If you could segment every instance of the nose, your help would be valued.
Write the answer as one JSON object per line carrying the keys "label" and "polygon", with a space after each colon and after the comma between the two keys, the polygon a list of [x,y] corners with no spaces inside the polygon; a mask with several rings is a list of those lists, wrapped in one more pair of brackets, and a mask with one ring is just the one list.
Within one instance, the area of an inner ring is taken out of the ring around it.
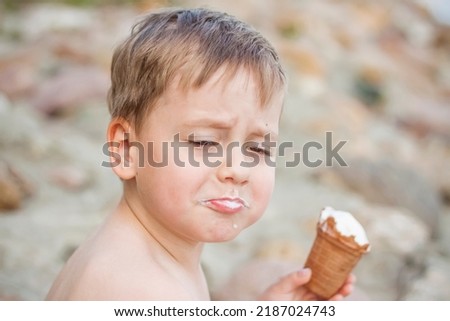
{"label": "nose", "polygon": [[231,144],[227,146],[225,155],[222,161],[222,164],[218,167],[217,171],[217,175],[218,179],[222,182],[230,182],[236,184],[242,185],[247,183],[248,181],[251,169],[248,165],[243,167],[244,161],[244,156],[238,144]]}

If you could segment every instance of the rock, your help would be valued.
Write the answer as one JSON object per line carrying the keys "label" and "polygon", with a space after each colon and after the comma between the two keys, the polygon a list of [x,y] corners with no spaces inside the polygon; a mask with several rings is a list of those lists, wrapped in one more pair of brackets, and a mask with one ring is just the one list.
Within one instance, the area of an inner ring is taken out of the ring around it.
{"label": "rock", "polygon": [[379,249],[388,249],[402,256],[407,256],[412,255],[425,248],[429,240],[429,231],[427,226],[421,221],[405,213],[405,211],[399,211],[395,209],[384,209],[378,208],[376,213],[371,213],[373,220],[368,227],[367,232],[370,237],[370,241],[374,243]]}
{"label": "rock", "polygon": [[[400,5],[401,10],[396,10],[392,16],[392,22],[396,27],[400,29],[407,39],[409,43],[416,47],[426,47],[432,42],[435,31],[433,22],[428,13],[420,7],[410,2],[405,2]],[[414,26],[410,25],[412,20],[415,20]]]}
{"label": "rock", "polygon": [[21,300],[18,296],[12,295],[2,294],[1,292],[1,288],[0,291],[0,301],[21,301]]}
{"label": "rock", "polygon": [[12,166],[6,163],[0,163],[0,211],[18,209],[21,205],[23,200],[31,195],[34,189],[27,179],[16,169]]}
{"label": "rock", "polygon": [[450,204],[450,166],[448,166],[450,159],[450,146],[438,138],[432,138],[430,139],[424,139],[424,143],[418,151],[416,159],[417,161],[415,165],[418,170],[425,175],[432,184],[438,189],[442,199],[445,203]]}
{"label": "rock", "polygon": [[166,0],[146,0],[142,1],[139,1],[135,3],[136,6],[140,12],[146,12],[158,9],[163,7],[167,7],[170,6],[170,1]]}
{"label": "rock", "polygon": [[7,97],[3,95],[0,92],[0,117],[2,118],[6,118],[9,113],[10,113],[12,108],[10,102]]}
{"label": "rock", "polygon": [[301,247],[299,243],[292,240],[284,239],[278,239],[274,240],[270,240],[263,244],[256,250],[255,257],[262,259],[278,259],[282,261],[302,262],[306,259],[307,253],[304,248]]}
{"label": "rock", "polygon": [[212,300],[256,300],[262,292],[284,275],[298,269],[298,265],[292,264],[292,262],[285,262],[278,260],[255,259],[257,260],[252,260],[238,267],[231,276],[219,290],[212,294]]}
{"label": "rock", "polygon": [[349,167],[334,167],[333,170],[337,173],[344,184],[354,191],[362,195],[370,201],[380,204],[396,206],[401,207],[406,209],[424,222],[430,228],[431,234],[436,239],[439,232],[439,223],[441,212],[441,203],[439,195],[435,189],[417,172],[405,165],[389,160],[372,161],[364,158],[348,160]]}
{"label": "rock", "polygon": [[450,49],[450,25],[448,26],[442,26],[437,30],[437,34],[436,36],[434,45],[438,48],[443,48],[441,49],[446,50]]}
{"label": "rock", "polygon": [[433,16],[439,23],[444,24],[448,26],[450,26],[450,9],[446,0],[433,0],[431,1],[421,1],[422,4],[427,6]]}
{"label": "rock", "polygon": [[374,299],[383,299],[394,300],[403,297],[408,291],[412,280],[422,275],[425,269],[427,253],[430,247],[430,233],[427,225],[417,218],[413,217],[404,210],[390,207],[383,207],[371,205],[367,205],[351,210],[365,227],[371,246],[370,252],[362,258],[356,269],[360,286]]}
{"label": "rock", "polygon": [[354,84],[356,95],[363,103],[370,107],[381,106],[385,99],[384,79],[383,74],[385,73],[381,70],[372,66],[362,66],[355,77],[355,84]]}
{"label": "rock", "polygon": [[434,135],[443,139],[448,143],[450,143],[450,110],[448,107],[448,103],[444,101],[438,101],[435,99],[429,99],[416,97],[415,99],[411,98],[408,104],[407,110],[397,116],[397,122],[400,127],[408,130],[416,135],[417,137],[422,138],[428,135]]}
{"label": "rock", "polygon": [[438,249],[440,253],[442,253],[445,257],[450,258],[450,208],[448,207],[447,207],[442,217],[440,227],[440,237],[438,241],[438,245],[439,247]]}
{"label": "rock", "polygon": [[412,280],[410,289],[402,299],[405,300],[419,301],[430,300],[437,301],[448,300],[450,297],[450,259],[432,255],[427,261],[427,266],[425,271],[422,276],[414,280]]}
{"label": "rock", "polygon": [[280,35],[284,38],[289,39],[298,39],[304,32],[305,27],[304,18],[299,13],[290,11],[284,12],[278,12],[276,17],[274,18],[274,22],[276,29]]}
{"label": "rock", "polygon": [[21,204],[23,197],[21,192],[18,186],[9,180],[4,178],[0,177],[0,211],[11,210],[19,208]]}
{"label": "rock", "polygon": [[396,300],[398,297],[398,288],[397,283],[399,272],[404,264],[404,258],[400,257],[391,251],[383,251],[374,247],[371,252],[364,256],[360,261],[353,272],[353,273],[357,275],[357,284],[374,300]]}
{"label": "rock", "polygon": [[90,178],[87,172],[81,168],[75,166],[65,165],[52,169],[49,175],[50,180],[56,184],[68,190],[76,191],[82,189],[88,185],[90,181]]}
{"label": "rock", "polygon": [[313,77],[322,78],[324,77],[326,71],[324,63],[316,53],[310,48],[305,45],[296,45],[289,43],[284,42],[279,44],[280,55],[289,62],[290,65],[295,68],[299,75],[303,76],[305,75]]}
{"label": "rock", "polygon": [[359,288],[357,284],[356,284],[352,293],[343,299],[346,301],[367,301],[371,299],[367,292]]}
{"label": "rock", "polygon": [[87,48],[81,44],[86,41],[87,34],[82,33],[75,35],[71,35],[70,39],[65,34],[51,38],[51,44],[52,50],[56,57],[60,58],[81,64],[86,64],[94,62],[94,55],[93,51],[94,47]]}
{"label": "rock", "polygon": [[391,20],[391,14],[389,9],[379,3],[362,1],[363,2],[352,3],[351,10],[352,14],[351,18],[357,20],[357,24],[364,28],[367,33],[375,33],[379,32],[385,28]]}
{"label": "rock", "polygon": [[95,18],[92,11],[87,9],[77,7],[47,3],[48,4],[30,5],[26,6],[22,12],[21,18],[28,23],[20,25],[20,30],[26,40],[33,40],[46,33],[58,31],[60,32],[65,31],[83,30],[92,26],[95,21]]}
{"label": "rock", "polygon": [[[13,156],[15,152],[20,152],[20,157],[30,159],[36,160],[43,157],[48,157],[46,153],[54,147],[54,139],[47,133],[48,124],[45,124],[40,114],[27,106],[16,102],[14,105],[8,104],[2,109],[1,96],[0,94],[0,155],[7,155],[5,158],[12,163],[13,159],[9,155]],[[2,154],[1,148],[9,153]]]}
{"label": "rock", "polygon": [[14,99],[30,93],[35,86],[35,76],[31,66],[29,64],[21,62],[5,63],[4,61],[0,63],[0,91],[7,95],[10,99]]}
{"label": "rock", "polygon": [[[319,102],[322,107],[315,106],[314,110],[316,114],[314,118],[308,120],[301,126],[307,129],[309,133],[316,135],[324,135],[323,132],[330,131],[337,135],[338,133],[346,137],[352,137],[352,143],[367,131],[367,127],[372,124],[372,115],[358,99],[340,94],[342,93],[330,91],[321,98]],[[344,148],[350,148],[353,146],[347,146]]]}
{"label": "rock", "polygon": [[412,285],[414,281],[421,278],[426,270],[426,266],[427,254],[424,251],[413,254],[415,255],[406,257],[398,273],[396,283],[396,287],[397,293],[396,300],[400,300],[404,298],[407,293],[411,290]]}
{"label": "rock", "polygon": [[80,66],[76,68],[64,68],[61,72],[50,79],[45,81],[40,87],[36,95],[32,100],[32,104],[39,110],[44,113],[51,115],[62,114],[77,106],[92,100],[106,101],[106,96],[109,85],[109,79],[107,73],[98,68],[87,66]]}

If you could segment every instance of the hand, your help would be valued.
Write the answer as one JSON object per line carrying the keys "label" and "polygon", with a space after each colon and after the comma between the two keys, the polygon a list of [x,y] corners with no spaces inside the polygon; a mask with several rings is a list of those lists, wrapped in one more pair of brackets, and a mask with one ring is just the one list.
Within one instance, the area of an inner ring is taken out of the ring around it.
{"label": "hand", "polygon": [[[302,269],[302,270],[290,273],[283,277],[276,283],[269,287],[262,295],[259,299],[261,300],[274,301],[288,301],[311,300],[320,300],[320,298],[315,294],[307,289],[304,285],[309,282],[311,275],[311,269],[307,268]],[[353,291],[353,285],[357,278],[352,274],[350,274],[343,286],[339,289],[335,295],[328,300],[341,300]]]}

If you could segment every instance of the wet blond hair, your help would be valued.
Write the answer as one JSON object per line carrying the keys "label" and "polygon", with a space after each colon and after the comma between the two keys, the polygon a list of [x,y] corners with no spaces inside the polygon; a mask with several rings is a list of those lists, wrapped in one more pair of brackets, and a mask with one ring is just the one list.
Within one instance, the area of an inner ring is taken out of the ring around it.
{"label": "wet blond hair", "polygon": [[250,71],[258,84],[261,106],[267,105],[275,94],[286,88],[286,78],[278,56],[271,44],[258,32],[247,24],[228,14],[201,8],[197,9],[170,9],[148,14],[132,28],[131,34],[116,50],[113,56],[111,68],[111,79],[112,83],[108,96],[109,109],[112,117],[122,117],[131,122],[139,129],[143,119],[154,106],[158,98],[164,93],[175,76],[179,77],[179,83],[184,89],[202,87],[220,67],[225,66],[225,76],[232,77],[240,67]]}

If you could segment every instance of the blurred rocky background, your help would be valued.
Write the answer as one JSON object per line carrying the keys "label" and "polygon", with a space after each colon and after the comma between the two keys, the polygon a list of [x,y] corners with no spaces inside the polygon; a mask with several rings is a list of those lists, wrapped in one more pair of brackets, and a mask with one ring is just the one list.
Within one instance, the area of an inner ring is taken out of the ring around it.
{"label": "blurred rocky background", "polygon": [[[140,13],[163,6],[206,6],[229,12],[252,24],[271,40],[279,52],[288,71],[290,84],[281,125],[281,140],[294,143],[279,160],[277,186],[270,206],[264,218],[232,242],[208,245],[205,250],[204,265],[214,299],[250,299],[263,287],[283,272],[303,265],[315,235],[315,225],[321,208],[328,206],[352,212],[366,228],[373,247],[356,268],[357,286],[351,300],[450,300],[450,3],[446,0],[330,0],[310,1],[292,0],[238,1],[64,0],[58,1],[0,0],[0,300],[42,300],[59,270],[73,251],[116,205],[121,191],[121,185],[110,169],[100,166],[107,159],[103,152],[108,115],[105,96],[109,85],[109,65],[113,49],[127,34]],[[296,166],[287,166],[299,152],[305,160],[302,146],[311,141],[321,143],[324,149],[310,149],[307,161],[324,160],[319,167],[307,167],[304,161]],[[336,159],[326,164],[326,132],[332,132],[331,148],[345,141],[338,153],[348,166],[340,166]]]}

